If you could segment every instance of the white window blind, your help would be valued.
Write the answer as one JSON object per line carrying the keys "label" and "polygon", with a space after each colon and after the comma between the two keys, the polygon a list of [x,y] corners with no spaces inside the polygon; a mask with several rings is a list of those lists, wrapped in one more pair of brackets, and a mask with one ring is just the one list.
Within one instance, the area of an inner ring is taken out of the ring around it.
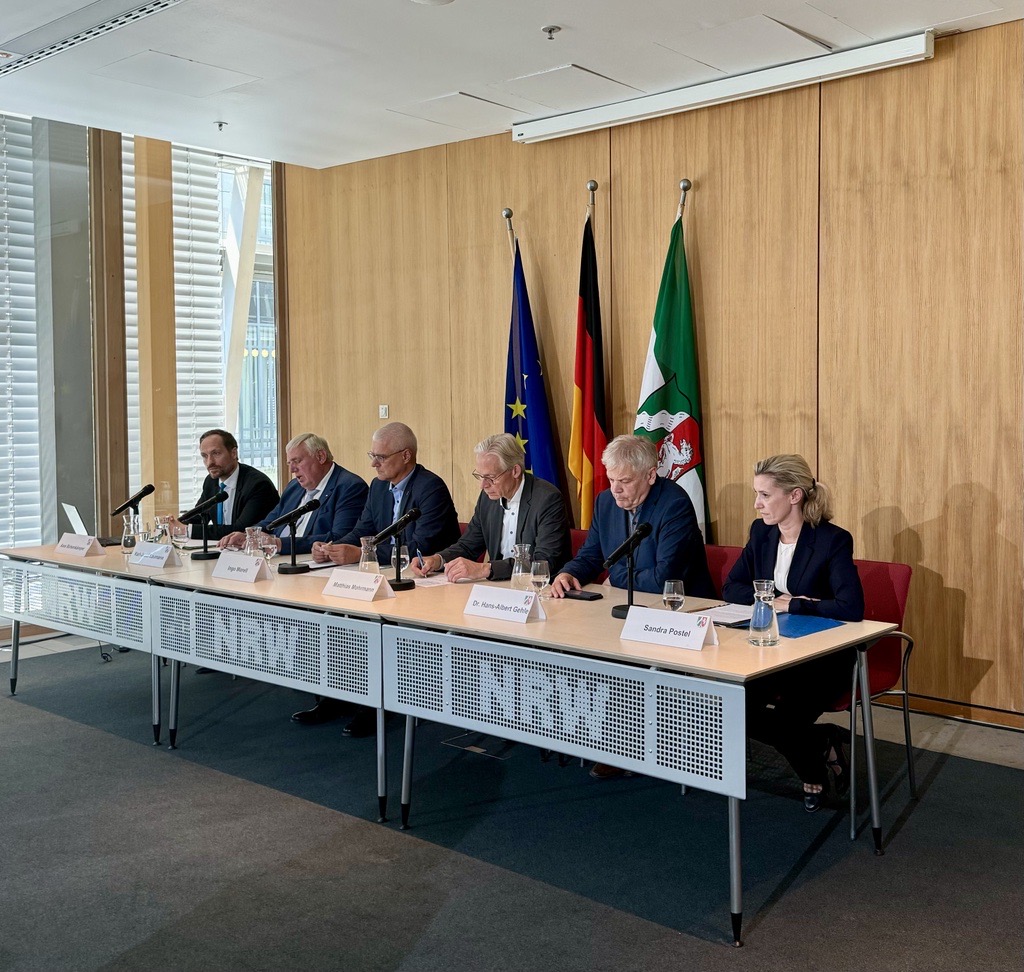
{"label": "white window blind", "polygon": [[142,487],[139,382],[137,250],[134,150],[134,139],[126,135],[122,140],[122,176],[124,255],[127,398],[128,420],[128,457],[129,493],[133,494]]}
{"label": "white window blind", "polygon": [[31,120],[0,114],[0,429],[0,482],[4,491],[0,501],[0,546],[29,545],[41,543],[39,428],[35,273],[35,241],[33,187],[32,130]]}

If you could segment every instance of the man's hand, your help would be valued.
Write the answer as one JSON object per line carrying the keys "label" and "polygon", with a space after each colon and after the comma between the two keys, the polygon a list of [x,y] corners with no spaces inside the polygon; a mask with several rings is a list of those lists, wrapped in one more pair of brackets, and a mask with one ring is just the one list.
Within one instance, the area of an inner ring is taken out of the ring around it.
{"label": "man's hand", "polygon": [[217,545],[221,549],[240,548],[244,546],[245,538],[245,533],[236,531],[229,534],[219,540]]}
{"label": "man's hand", "polygon": [[416,577],[426,577],[433,573],[435,573],[441,569],[441,557],[438,555],[431,555],[422,558],[423,562],[423,568],[421,569],[416,557],[411,558],[410,563],[410,569]]}
{"label": "man's hand", "polygon": [[338,565],[345,565],[359,562],[360,558],[361,548],[348,544],[332,544],[323,544],[326,559]]}
{"label": "man's hand", "polygon": [[564,597],[566,591],[574,589],[578,591],[582,589],[580,582],[572,575],[566,572],[560,572],[551,583],[551,595],[555,598],[560,598]]}
{"label": "man's hand", "polygon": [[486,580],[490,575],[492,566],[488,563],[480,563],[463,558],[456,558],[445,565],[445,574],[449,583],[454,583],[461,580]]}
{"label": "man's hand", "polygon": [[330,560],[329,551],[331,544],[326,542],[317,541],[313,543],[311,551],[313,561],[319,563],[325,563]]}

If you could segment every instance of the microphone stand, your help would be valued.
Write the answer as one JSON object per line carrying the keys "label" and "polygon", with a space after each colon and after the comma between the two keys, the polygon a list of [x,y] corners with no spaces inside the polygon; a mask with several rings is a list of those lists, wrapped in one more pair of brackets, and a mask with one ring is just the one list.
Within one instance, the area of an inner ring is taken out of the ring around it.
{"label": "microphone stand", "polygon": [[611,612],[613,617],[619,619],[626,619],[629,609],[633,606],[634,594],[634,551],[631,549],[627,555],[627,603],[613,606]]}
{"label": "microphone stand", "polygon": [[208,541],[206,515],[204,514],[201,520],[201,526],[203,545],[202,551],[195,551],[191,553],[191,559],[200,561],[218,559],[221,551],[217,550],[212,551],[208,549]]}
{"label": "microphone stand", "polygon": [[291,562],[278,565],[278,570],[279,574],[296,574],[310,571],[309,563],[296,563],[296,535],[297,519],[292,519],[289,524],[291,540]]}
{"label": "microphone stand", "polygon": [[393,537],[393,557],[395,565],[395,577],[390,586],[395,591],[407,591],[415,588],[415,581],[412,579],[402,579],[401,549],[401,535]]}

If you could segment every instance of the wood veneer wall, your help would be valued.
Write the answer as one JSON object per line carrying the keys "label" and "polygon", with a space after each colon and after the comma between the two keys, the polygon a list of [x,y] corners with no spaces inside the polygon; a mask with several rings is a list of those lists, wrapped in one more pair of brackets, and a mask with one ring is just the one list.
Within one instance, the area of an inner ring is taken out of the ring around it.
{"label": "wood veneer wall", "polygon": [[514,208],[561,454],[569,436],[579,246],[589,177],[601,182],[595,221],[614,433],[630,431],[680,177],[694,179],[684,223],[697,323],[712,522],[716,542],[742,544],[751,518],[750,466],[771,451],[800,451],[837,492],[836,521],[852,530],[859,557],[905,560],[916,567],[907,627],[919,642],[912,670],[914,692],[950,703],[1001,710],[990,717],[1024,725],[1021,386],[1022,91],[1020,22],[939,41],[933,62],[532,146],[514,145],[506,134],[317,172],[286,165],[292,431],[323,431],[344,464],[369,476],[365,454],[381,402],[419,432],[422,460],[449,481],[462,517],[469,518],[477,493],[469,476],[474,442],[502,426],[511,265],[500,209]]}

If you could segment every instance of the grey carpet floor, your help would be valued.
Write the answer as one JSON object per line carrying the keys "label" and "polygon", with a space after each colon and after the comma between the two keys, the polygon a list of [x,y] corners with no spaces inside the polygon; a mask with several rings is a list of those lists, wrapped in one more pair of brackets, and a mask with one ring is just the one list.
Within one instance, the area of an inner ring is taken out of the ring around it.
{"label": "grey carpet floor", "polygon": [[[789,970],[1024,969],[1024,772],[928,753],[919,754],[920,803],[909,803],[899,747],[880,745],[887,855],[875,858],[868,834],[851,844],[843,812],[804,813],[786,769],[767,751],[752,751],[752,786],[743,805],[745,948],[729,948],[725,799],[643,779],[595,783],[576,765],[560,768],[527,746],[512,747],[506,761],[474,756],[441,744],[454,730],[426,724],[418,736],[412,831],[377,823],[373,740],[345,740],[337,723],[309,730],[287,720],[309,697],[245,680],[183,673],[181,749],[172,752],[149,745],[148,657],[132,652],[104,665],[92,651],[24,660],[17,698],[0,698],[0,970],[284,969],[371,970]],[[398,794],[401,744],[400,719],[389,723],[390,790]]]}

